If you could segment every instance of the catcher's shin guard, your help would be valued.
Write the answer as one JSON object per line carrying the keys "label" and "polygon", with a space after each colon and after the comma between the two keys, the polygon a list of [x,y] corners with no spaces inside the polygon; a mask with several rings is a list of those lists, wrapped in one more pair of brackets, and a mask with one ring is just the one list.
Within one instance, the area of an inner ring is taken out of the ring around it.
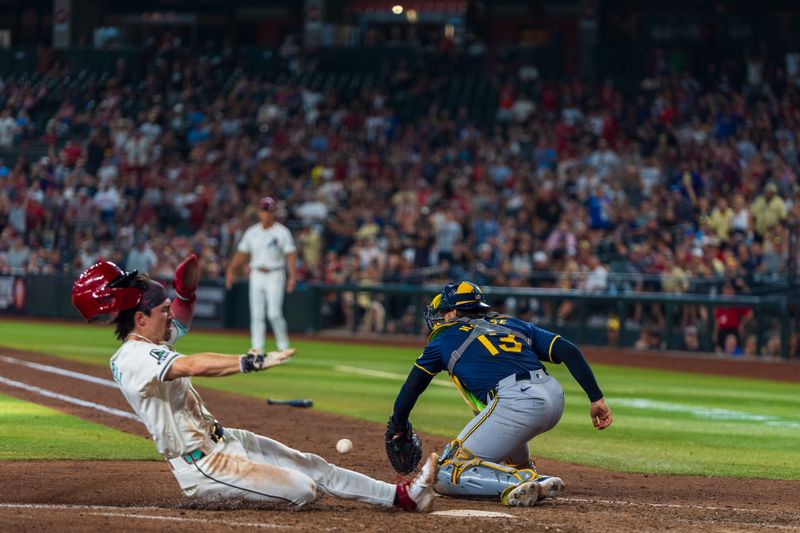
{"label": "catcher's shin guard", "polygon": [[496,498],[502,495],[507,489],[537,478],[536,472],[530,469],[517,469],[476,458],[468,449],[461,447],[457,441],[453,441],[445,449],[434,489],[439,494],[458,497],[477,497]]}

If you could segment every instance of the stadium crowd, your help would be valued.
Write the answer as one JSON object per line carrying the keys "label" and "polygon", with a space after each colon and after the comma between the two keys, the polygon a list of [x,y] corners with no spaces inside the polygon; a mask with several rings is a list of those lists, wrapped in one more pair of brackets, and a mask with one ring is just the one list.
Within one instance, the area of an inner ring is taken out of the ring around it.
{"label": "stadium crowd", "polygon": [[[399,115],[391,103],[434,94],[451,72],[436,66],[387,65],[374,85],[361,87],[357,98],[347,98],[332,87],[315,90],[301,82],[315,68],[314,57],[289,46],[281,50],[284,71],[270,79],[246,71],[239,55],[229,50],[196,54],[166,45],[154,52],[142,79],[131,76],[121,61],[116,71],[99,76],[74,72],[64,63],[42,64],[40,76],[8,76],[0,85],[0,149],[42,143],[48,154],[31,162],[24,157],[0,162],[0,274],[79,272],[101,257],[164,278],[189,250],[200,254],[205,278],[220,279],[242,231],[254,221],[258,197],[269,193],[279,201],[281,218],[295,233],[300,280],[360,284],[441,282],[465,277],[483,285],[544,287],[606,292],[745,293],[760,290],[787,274],[791,225],[800,219],[800,91],[800,55],[789,53],[777,64],[755,55],[738,63],[712,64],[699,74],[656,61],[652,75],[624,88],[609,80],[596,85],[575,78],[559,81],[540,79],[535,66],[511,62],[495,65],[497,101],[488,102],[495,119],[487,123],[473,120],[466,108],[450,113],[435,105],[413,121]],[[670,318],[659,305],[636,306],[631,323],[663,325],[669,319],[687,330],[716,320],[719,351],[741,352],[749,344],[746,313],[738,313],[733,328],[701,309],[688,308]],[[366,328],[401,330],[408,317],[387,317],[382,305],[365,294],[356,294]],[[507,301],[515,313],[532,317],[554,312],[532,301]],[[565,301],[554,311],[559,322],[575,318],[575,305]],[[39,129],[30,117],[50,109]]]}

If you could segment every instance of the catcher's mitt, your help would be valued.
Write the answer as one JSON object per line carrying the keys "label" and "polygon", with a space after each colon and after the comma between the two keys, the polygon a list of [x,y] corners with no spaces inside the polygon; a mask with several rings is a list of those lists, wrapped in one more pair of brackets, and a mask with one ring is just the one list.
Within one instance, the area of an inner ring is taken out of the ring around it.
{"label": "catcher's mitt", "polygon": [[387,455],[395,471],[401,474],[407,474],[415,470],[422,456],[422,448],[421,441],[413,431],[410,421],[405,428],[397,428],[390,417],[385,435],[385,442]]}

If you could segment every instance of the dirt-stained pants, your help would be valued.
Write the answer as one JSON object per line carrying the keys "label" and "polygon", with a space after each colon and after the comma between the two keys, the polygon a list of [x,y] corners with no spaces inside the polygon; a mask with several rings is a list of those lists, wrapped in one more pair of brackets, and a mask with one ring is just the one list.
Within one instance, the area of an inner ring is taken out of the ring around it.
{"label": "dirt-stained pants", "polygon": [[184,494],[208,499],[221,498],[241,498],[277,501],[303,506],[316,500],[319,492],[343,499],[350,499],[382,506],[390,506],[394,503],[395,485],[373,479],[365,475],[330,464],[318,455],[300,452],[272,439],[244,430],[226,428],[224,439],[209,449],[209,454],[190,465],[182,458],[168,460]]}

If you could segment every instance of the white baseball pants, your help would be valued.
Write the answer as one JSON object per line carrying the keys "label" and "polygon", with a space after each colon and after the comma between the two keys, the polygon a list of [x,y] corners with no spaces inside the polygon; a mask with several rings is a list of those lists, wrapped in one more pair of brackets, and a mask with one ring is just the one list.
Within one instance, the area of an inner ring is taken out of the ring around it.
{"label": "white baseball pants", "polygon": [[224,428],[224,439],[212,447],[207,456],[189,465],[181,458],[168,460],[184,494],[205,499],[224,498],[241,498],[282,502],[303,506],[316,501],[319,492],[340,498],[354,500],[388,507],[393,505],[396,489],[395,485],[373,479],[365,475],[330,464],[318,455],[300,452],[277,441],[245,430]]}
{"label": "white baseball pants", "polygon": [[278,351],[289,347],[288,331],[287,324],[283,315],[283,307],[286,279],[286,273],[282,269],[265,273],[257,270],[251,271],[249,289],[251,347],[264,351],[266,329],[265,312],[274,333]]}

